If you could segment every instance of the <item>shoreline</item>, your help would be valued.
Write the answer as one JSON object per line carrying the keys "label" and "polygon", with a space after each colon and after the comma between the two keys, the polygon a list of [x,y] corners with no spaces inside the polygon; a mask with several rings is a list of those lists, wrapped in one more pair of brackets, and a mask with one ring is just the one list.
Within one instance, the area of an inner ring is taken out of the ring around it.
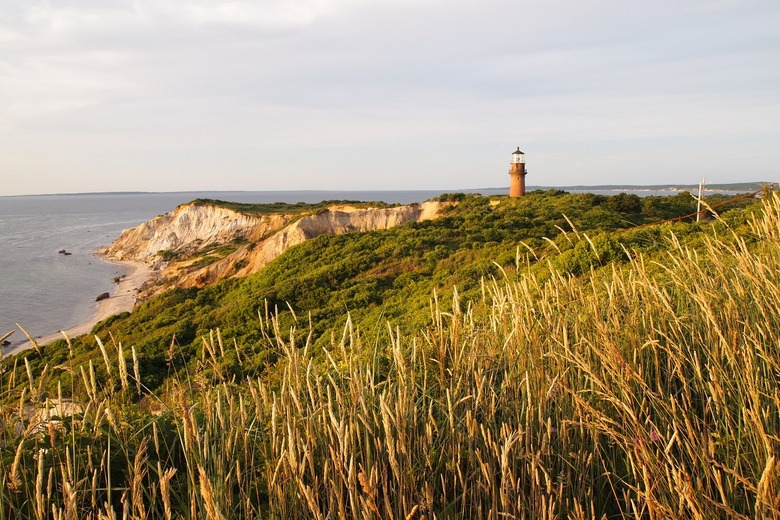
{"label": "shoreline", "polygon": [[[120,261],[113,260],[109,262],[131,269],[128,273],[122,277],[108,298],[99,301],[97,309],[93,315],[84,322],[67,329],[36,338],[35,342],[41,347],[59,339],[64,339],[63,332],[70,338],[72,338],[89,333],[96,324],[113,315],[132,310],[136,301],[136,294],[139,288],[152,277],[152,270],[150,266],[142,262],[130,261]],[[25,340],[23,343],[2,348],[2,357],[14,355],[34,347],[29,340]]]}

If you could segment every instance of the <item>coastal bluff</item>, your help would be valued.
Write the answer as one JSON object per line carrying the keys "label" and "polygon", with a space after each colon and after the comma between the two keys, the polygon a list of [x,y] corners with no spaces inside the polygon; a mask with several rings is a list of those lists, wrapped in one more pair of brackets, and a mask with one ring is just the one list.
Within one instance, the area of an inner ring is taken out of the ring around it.
{"label": "coastal bluff", "polygon": [[141,297],[147,297],[174,286],[184,287],[209,285],[223,278],[247,276],[257,271],[291,247],[318,236],[388,229],[403,224],[437,218],[443,203],[436,201],[392,207],[376,207],[346,204],[336,204],[308,213],[255,213],[238,210],[216,202],[196,201],[181,205],[171,211],[133,228],[127,229],[111,244],[98,250],[99,254],[110,260],[142,262],[150,266],[157,275],[139,292]]}

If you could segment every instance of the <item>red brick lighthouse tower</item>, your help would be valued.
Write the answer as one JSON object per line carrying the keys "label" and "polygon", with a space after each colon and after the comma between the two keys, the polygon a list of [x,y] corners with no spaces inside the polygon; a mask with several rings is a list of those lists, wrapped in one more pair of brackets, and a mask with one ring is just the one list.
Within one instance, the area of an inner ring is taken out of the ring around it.
{"label": "red brick lighthouse tower", "polygon": [[525,178],[526,174],[524,154],[518,147],[517,150],[512,153],[512,156],[509,173],[510,177],[510,186],[509,197],[521,197],[525,195]]}

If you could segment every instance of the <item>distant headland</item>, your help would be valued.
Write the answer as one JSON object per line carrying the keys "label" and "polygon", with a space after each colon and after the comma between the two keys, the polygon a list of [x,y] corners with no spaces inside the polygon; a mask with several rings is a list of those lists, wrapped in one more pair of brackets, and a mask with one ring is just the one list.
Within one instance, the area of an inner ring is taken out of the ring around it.
{"label": "distant headland", "polygon": [[[614,185],[577,185],[560,187],[554,186],[547,187],[543,186],[533,186],[528,189],[535,190],[560,189],[567,191],[608,191],[634,193],[645,192],[694,192],[698,190],[699,184],[676,184],[642,185],[616,184]],[[773,185],[768,181],[757,181],[755,182],[715,184],[704,184],[703,191],[709,193],[747,193],[762,190],[764,186]]]}

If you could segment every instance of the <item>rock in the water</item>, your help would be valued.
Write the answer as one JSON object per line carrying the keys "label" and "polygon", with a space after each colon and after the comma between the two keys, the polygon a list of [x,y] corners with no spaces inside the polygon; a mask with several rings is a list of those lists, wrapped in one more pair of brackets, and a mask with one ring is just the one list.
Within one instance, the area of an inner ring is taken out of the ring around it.
{"label": "rock in the water", "polygon": [[110,297],[110,295],[108,292],[104,292],[96,297],[96,301],[101,301]]}

